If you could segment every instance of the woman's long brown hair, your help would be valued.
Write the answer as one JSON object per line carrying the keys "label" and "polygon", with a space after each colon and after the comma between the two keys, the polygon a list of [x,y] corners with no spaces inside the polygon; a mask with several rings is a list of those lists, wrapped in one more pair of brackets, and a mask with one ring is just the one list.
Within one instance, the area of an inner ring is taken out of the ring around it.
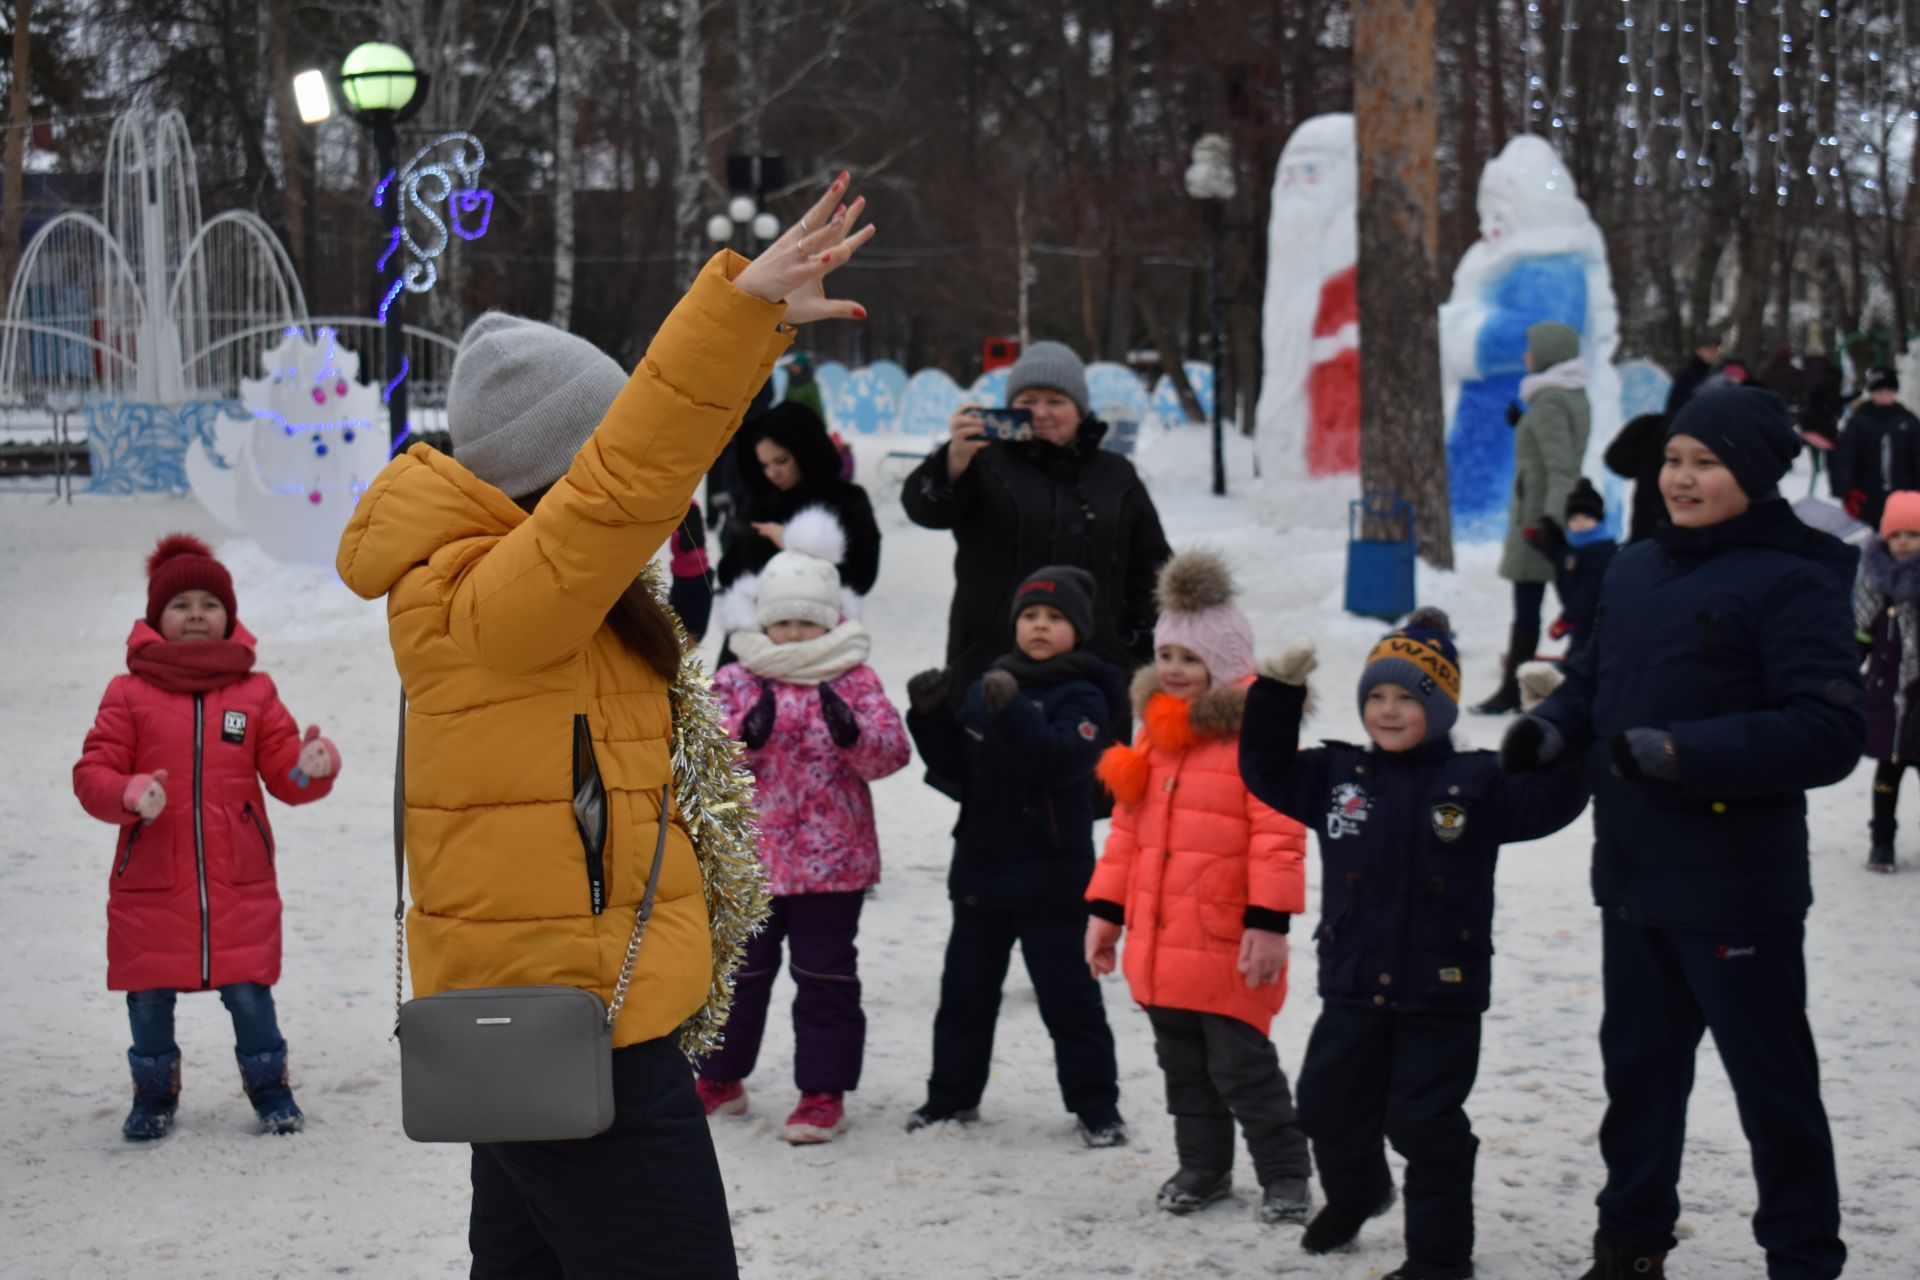
{"label": "woman's long brown hair", "polygon": [[[636,578],[626,589],[609,612],[606,620],[629,650],[670,682],[679,674],[681,654],[674,621],[642,580]],[[551,485],[515,499],[516,504],[531,514],[550,489]]]}

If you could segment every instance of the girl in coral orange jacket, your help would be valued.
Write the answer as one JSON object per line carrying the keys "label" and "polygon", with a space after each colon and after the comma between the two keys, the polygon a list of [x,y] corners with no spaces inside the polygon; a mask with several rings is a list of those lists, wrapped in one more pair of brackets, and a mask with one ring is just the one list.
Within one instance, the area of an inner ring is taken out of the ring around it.
{"label": "girl in coral orange jacket", "polygon": [[1154,1029],[1181,1166],[1156,1197],[1161,1209],[1184,1215],[1230,1195],[1235,1120],[1243,1130],[1263,1191],[1257,1215],[1265,1223],[1304,1222],[1309,1210],[1310,1156],[1268,1029],[1285,1000],[1288,922],[1305,904],[1305,828],[1250,795],[1237,769],[1239,732],[1254,667],[1254,639],[1224,563],[1205,553],[1185,553],[1168,562],[1159,576],[1155,663],[1135,677],[1133,709],[1143,723],[1133,746],[1116,745],[1103,756],[1098,775],[1117,799],[1110,836],[1089,888],[1088,963],[1097,976],[1114,970],[1116,945],[1126,929],[1125,976]]}

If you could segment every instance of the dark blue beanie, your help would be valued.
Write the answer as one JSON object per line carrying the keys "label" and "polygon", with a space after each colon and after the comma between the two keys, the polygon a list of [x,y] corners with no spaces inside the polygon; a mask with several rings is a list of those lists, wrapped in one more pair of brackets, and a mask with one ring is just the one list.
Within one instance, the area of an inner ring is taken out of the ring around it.
{"label": "dark blue beanie", "polygon": [[1757,500],[1771,495],[1801,449],[1801,442],[1785,403],[1774,392],[1752,387],[1731,387],[1694,396],[1669,422],[1667,440],[1683,434],[1701,442],[1725,464],[1749,499]]}

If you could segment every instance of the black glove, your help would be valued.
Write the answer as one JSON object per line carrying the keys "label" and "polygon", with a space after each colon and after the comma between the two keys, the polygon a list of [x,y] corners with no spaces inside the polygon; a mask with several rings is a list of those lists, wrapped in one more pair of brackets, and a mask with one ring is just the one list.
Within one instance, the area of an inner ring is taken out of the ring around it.
{"label": "black glove", "polygon": [[741,740],[748,748],[757,749],[763,747],[770,737],[776,720],[777,710],[774,691],[771,684],[763,681],[759,698],[743,719],[740,731]]}
{"label": "black glove", "polygon": [[858,742],[860,735],[860,727],[848,704],[827,684],[817,686],[822,714],[830,738],[838,748],[850,748]]}
{"label": "black glove", "polygon": [[1523,715],[1508,728],[1499,750],[1499,760],[1502,770],[1511,774],[1540,773],[1559,758],[1565,748],[1564,739],[1557,727],[1549,721],[1533,715]]}
{"label": "black glove", "polygon": [[1671,735],[1664,731],[1647,728],[1629,729],[1616,736],[1611,745],[1614,771],[1622,778],[1638,782],[1655,781],[1678,782],[1680,769]]}
{"label": "black glove", "polygon": [[1017,682],[1010,673],[1002,670],[991,670],[982,677],[982,693],[985,707],[990,717],[997,717],[1017,693]]}
{"label": "black glove", "polygon": [[911,711],[921,715],[932,715],[946,703],[949,673],[944,667],[922,671],[910,678],[906,686]]}
{"label": "black glove", "polygon": [[1511,400],[1504,414],[1509,427],[1516,427],[1527,411],[1527,406],[1519,400]]}

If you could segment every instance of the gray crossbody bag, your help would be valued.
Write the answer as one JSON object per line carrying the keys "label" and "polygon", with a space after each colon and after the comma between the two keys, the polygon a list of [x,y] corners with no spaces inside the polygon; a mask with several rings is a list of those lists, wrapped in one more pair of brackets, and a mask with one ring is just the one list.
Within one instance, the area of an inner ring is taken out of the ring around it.
{"label": "gray crossbody bag", "polygon": [[615,1117],[611,1059],[613,1027],[623,1004],[652,908],[664,854],[670,792],[663,786],[658,833],[651,869],[610,1005],[591,992],[568,986],[530,986],[452,990],[403,1002],[405,897],[404,768],[406,701],[402,696],[395,774],[394,837],[396,868],[396,1035],[400,1045],[403,1129],[410,1139],[420,1142],[482,1143],[587,1139],[609,1129]]}

